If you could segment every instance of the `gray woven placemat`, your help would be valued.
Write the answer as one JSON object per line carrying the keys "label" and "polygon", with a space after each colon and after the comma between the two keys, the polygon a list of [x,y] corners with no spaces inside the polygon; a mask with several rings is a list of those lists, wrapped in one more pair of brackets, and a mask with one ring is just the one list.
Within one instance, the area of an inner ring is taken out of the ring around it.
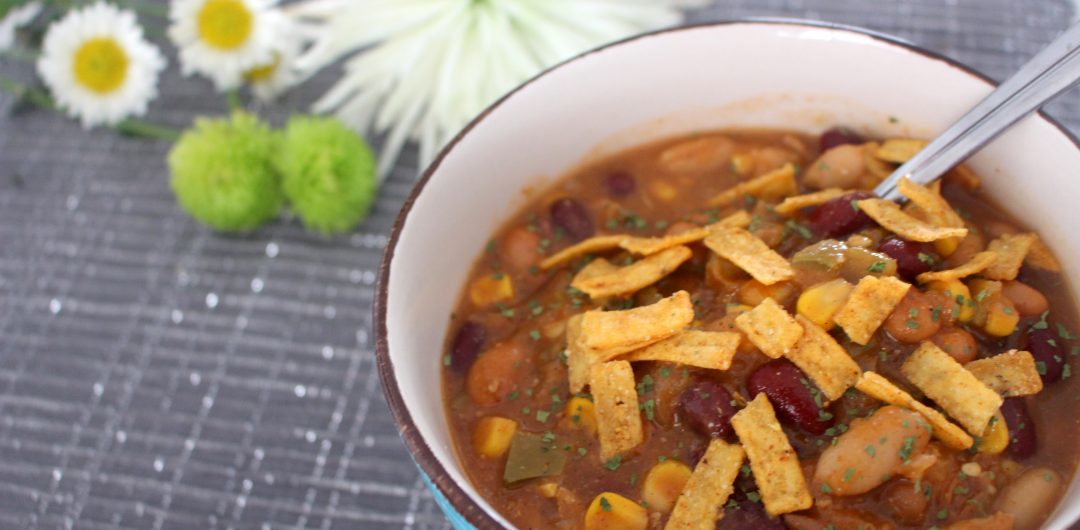
{"label": "gray woven placemat", "polygon": [[[177,208],[168,189],[163,161],[168,145],[101,132],[85,133],[75,124],[48,113],[14,106],[10,97],[0,96],[0,528],[447,528],[398,438],[382,396],[372,354],[371,306],[376,268],[391,224],[417,173],[414,155],[407,153],[384,187],[370,219],[352,236],[320,240],[292,222],[277,223],[246,237],[220,237],[196,225]],[[691,22],[746,16],[803,17],[864,26],[899,36],[961,60],[997,78],[1008,74],[1067,25],[1074,14],[1070,2],[1001,0],[737,0],[691,12]],[[202,80],[181,78],[173,68],[162,82],[163,95],[149,119],[181,128],[199,113],[220,113],[225,106]],[[323,75],[264,113],[277,120],[312,101],[332,79]],[[1080,97],[1071,95],[1050,110],[1074,129],[1080,125]],[[27,65],[0,59],[0,72],[26,76]]]}

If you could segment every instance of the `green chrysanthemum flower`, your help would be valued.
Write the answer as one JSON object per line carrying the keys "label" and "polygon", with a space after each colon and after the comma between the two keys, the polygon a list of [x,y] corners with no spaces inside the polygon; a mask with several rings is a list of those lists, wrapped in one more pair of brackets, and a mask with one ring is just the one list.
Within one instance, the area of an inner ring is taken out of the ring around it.
{"label": "green chrysanthemum flower", "polygon": [[196,120],[194,127],[183,134],[169,154],[168,163],[172,175],[171,186],[180,205],[196,219],[219,231],[241,231],[254,229],[277,215],[281,209],[283,198],[280,183],[273,164],[275,152],[279,145],[278,136],[256,117],[245,112],[236,112],[229,118]]}
{"label": "green chrysanthemum flower", "polygon": [[299,215],[305,227],[325,234],[349,232],[367,216],[375,196],[377,187],[374,156],[365,141],[336,119],[298,116],[289,120],[278,162],[285,195],[290,202],[293,211]]}

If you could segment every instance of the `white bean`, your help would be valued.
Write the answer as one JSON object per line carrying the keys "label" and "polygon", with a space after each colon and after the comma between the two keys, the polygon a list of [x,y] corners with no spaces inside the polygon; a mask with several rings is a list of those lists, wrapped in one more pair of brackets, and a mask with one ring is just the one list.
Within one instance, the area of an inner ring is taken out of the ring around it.
{"label": "white bean", "polygon": [[922,452],[928,443],[930,436],[928,426],[919,414],[896,406],[887,406],[880,409],[870,417],[853,421],[849,430],[838,438],[835,445],[828,447],[820,456],[814,474],[815,481],[828,486],[824,488],[836,495],[858,495],[874,489],[896,474],[897,469],[906,461]]}
{"label": "white bean", "polygon": [[833,187],[845,189],[849,189],[857,187],[861,178],[866,172],[863,146],[847,144],[832,148],[822,154],[806,171],[804,182],[807,186],[821,189]]}
{"label": "white bean", "polygon": [[1034,530],[1045,520],[1053,509],[1058,495],[1062,488],[1062,479],[1058,473],[1048,468],[1041,467],[1028,470],[1003,489],[996,500],[996,508],[1013,516],[1015,530]]}

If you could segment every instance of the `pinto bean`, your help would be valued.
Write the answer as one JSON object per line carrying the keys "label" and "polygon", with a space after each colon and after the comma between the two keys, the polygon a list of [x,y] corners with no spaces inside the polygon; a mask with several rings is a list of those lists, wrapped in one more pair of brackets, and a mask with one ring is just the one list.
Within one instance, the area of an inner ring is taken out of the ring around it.
{"label": "pinto bean", "polygon": [[939,331],[942,318],[945,312],[944,305],[935,293],[925,293],[912,287],[883,324],[885,331],[898,341],[911,344],[916,343],[929,338]]}
{"label": "pinto bean", "polygon": [[1015,530],[1034,530],[1045,520],[1052,510],[1063,485],[1062,477],[1052,469],[1041,467],[1029,470],[1021,475],[1001,491],[995,502],[995,508],[1012,516]]}
{"label": "pinto bean", "polygon": [[526,348],[512,340],[497,344],[479,354],[469,370],[466,379],[466,391],[475,404],[483,406],[495,405],[502,401],[508,394],[519,386],[519,379],[531,372],[529,366]]}
{"label": "pinto bean", "polygon": [[952,254],[947,257],[944,263],[944,268],[955,268],[968,262],[976,254],[984,249],[986,244],[985,239],[977,230],[969,230],[969,233],[959,242],[957,247]]}
{"label": "pinto bean", "polygon": [[1015,280],[1004,282],[1002,290],[1002,294],[1012,302],[1021,316],[1032,316],[1039,315],[1048,310],[1049,303],[1046,297],[1038,290],[1024,283]]}
{"label": "pinto bean", "polygon": [[838,437],[835,444],[826,448],[819,458],[814,475],[815,482],[828,485],[834,495],[858,495],[874,489],[892,477],[905,462],[925,449],[930,439],[930,432],[920,414],[895,406],[890,405],[881,408],[868,418],[857,419],[852,422],[848,431]]}
{"label": "pinto bean", "polygon": [[932,337],[932,341],[944,351],[954,358],[958,362],[962,364],[973,361],[977,355],[977,346],[975,338],[966,330],[959,328],[947,328],[940,331]]}
{"label": "pinto bean", "polygon": [[541,237],[537,232],[521,227],[510,231],[502,242],[500,255],[509,269],[513,271],[524,271],[539,261],[541,257],[540,250]]}

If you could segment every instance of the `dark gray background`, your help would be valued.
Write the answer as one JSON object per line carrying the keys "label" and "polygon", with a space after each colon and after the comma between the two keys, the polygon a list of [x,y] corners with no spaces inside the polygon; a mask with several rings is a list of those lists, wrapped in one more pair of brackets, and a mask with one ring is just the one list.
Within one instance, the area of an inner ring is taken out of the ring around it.
{"label": "dark gray background", "polygon": [[[122,137],[107,131],[84,132],[74,122],[0,97],[0,528],[447,528],[397,436],[377,379],[372,350],[371,306],[376,269],[390,225],[417,174],[415,155],[408,152],[383,188],[371,218],[351,236],[324,240],[305,232],[294,222],[278,222],[244,238],[214,235],[180,212],[169,191],[163,160],[169,144]],[[738,0],[692,11],[691,22],[761,15],[809,18],[864,26],[898,36],[960,60],[996,78],[1006,76],[1068,24],[1074,11],[1069,1],[971,0]],[[223,112],[224,104],[204,80],[181,78],[174,67],[165,75],[149,120],[181,128],[197,114]],[[333,72],[320,76],[262,114],[277,121],[308,104],[332,82]],[[1050,108],[1075,131],[1080,124],[1080,96],[1074,93]],[[29,65],[0,57],[0,74],[28,79]]]}

